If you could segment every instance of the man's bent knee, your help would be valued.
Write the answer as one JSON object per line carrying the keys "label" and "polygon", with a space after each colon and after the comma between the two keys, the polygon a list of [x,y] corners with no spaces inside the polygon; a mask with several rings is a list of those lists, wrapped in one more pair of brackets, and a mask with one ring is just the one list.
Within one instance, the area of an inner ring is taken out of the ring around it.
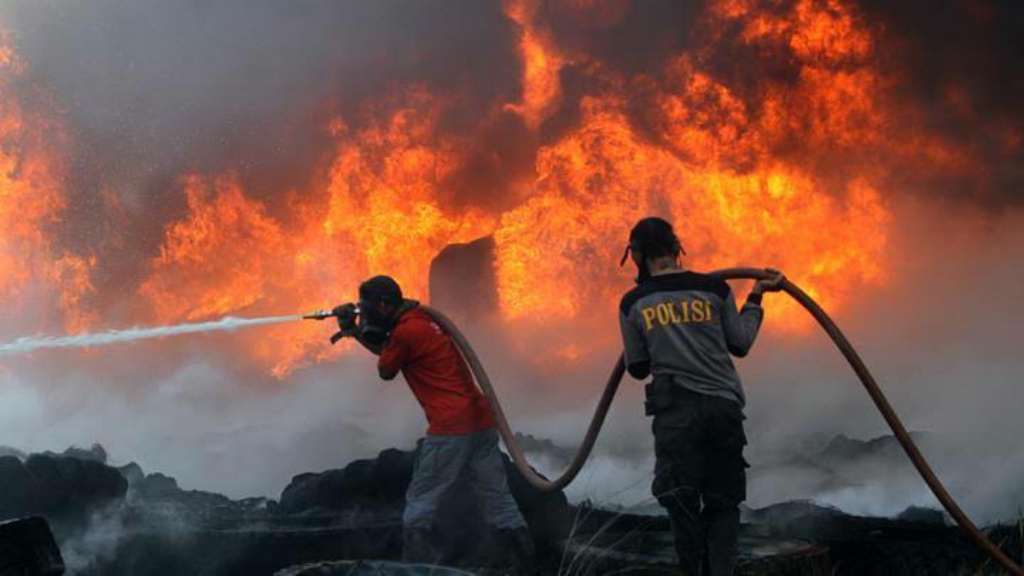
{"label": "man's bent knee", "polygon": [[491,527],[500,530],[512,530],[524,528],[526,524],[518,505],[511,493],[507,491],[503,494],[485,496],[482,506],[485,517],[485,522]]}
{"label": "man's bent knee", "polygon": [[428,529],[432,527],[434,516],[436,511],[436,507],[423,506],[419,506],[407,504],[403,516],[403,526],[410,528],[417,528]]}

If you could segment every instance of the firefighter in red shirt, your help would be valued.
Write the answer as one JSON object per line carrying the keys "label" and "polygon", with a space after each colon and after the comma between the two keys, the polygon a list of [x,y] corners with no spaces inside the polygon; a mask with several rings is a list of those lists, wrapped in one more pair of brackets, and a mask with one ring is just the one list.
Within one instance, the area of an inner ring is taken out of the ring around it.
{"label": "firefighter in red shirt", "polygon": [[353,337],[379,358],[378,368],[381,379],[391,380],[401,373],[424,411],[429,425],[426,435],[417,452],[412,481],[406,493],[406,505],[403,517],[403,558],[410,561],[438,563],[442,559],[435,544],[433,520],[439,503],[460,477],[471,488],[491,530],[486,537],[496,541],[491,545],[506,555],[504,562],[514,568],[524,568],[532,562],[533,544],[518,506],[509,490],[504,464],[498,446],[498,435],[493,414],[486,399],[475,385],[468,367],[452,340],[415,301],[404,299],[399,284],[389,276],[375,276],[360,285],[358,316],[355,305],[348,304],[335,309],[341,331],[332,338],[332,343],[343,337]]}

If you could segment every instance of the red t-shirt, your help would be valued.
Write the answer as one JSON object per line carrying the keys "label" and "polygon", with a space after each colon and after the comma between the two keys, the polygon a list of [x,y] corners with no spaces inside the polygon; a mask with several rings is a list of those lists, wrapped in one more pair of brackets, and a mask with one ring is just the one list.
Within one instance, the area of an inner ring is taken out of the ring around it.
{"label": "red t-shirt", "polygon": [[476,386],[470,371],[451,338],[433,320],[427,312],[416,308],[402,314],[391,334],[387,344],[380,356],[379,367],[388,372],[401,371],[418,402],[423,408],[429,424],[427,435],[459,435],[481,431],[495,426],[495,421],[488,402]]}

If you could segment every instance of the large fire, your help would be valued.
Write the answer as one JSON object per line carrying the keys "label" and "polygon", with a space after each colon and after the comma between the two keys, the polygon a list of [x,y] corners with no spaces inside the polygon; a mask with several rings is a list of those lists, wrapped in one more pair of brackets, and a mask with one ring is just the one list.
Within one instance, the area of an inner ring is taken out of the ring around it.
{"label": "large fire", "polygon": [[[497,103],[477,121],[482,126],[515,116],[538,143],[521,202],[496,210],[456,201],[455,176],[480,152],[481,140],[447,128],[444,118],[460,105],[458,95],[411,82],[368,100],[356,115],[335,115],[321,127],[334,143],[327,157],[309,159],[309,188],[281,191],[286,201],[271,204],[249,191],[232,171],[181,174],[176,184],[186,200],[184,217],[165,226],[159,253],[150,256],[136,291],[145,322],[170,323],[233,315],[297,313],[350,299],[360,280],[375,273],[395,276],[411,296],[429,300],[427,277],[432,258],[446,245],[494,235],[500,318],[507,323],[559,321],[604,330],[612,342],[616,300],[631,284],[632,270],[616,267],[630,226],[640,217],[657,214],[674,220],[688,254],[686,264],[699,270],[744,265],[781,268],[832,312],[844,310],[853,287],[885,284],[890,215],[886,175],[889,162],[954,165],[966,156],[924,128],[902,133],[915,119],[915,110],[891,103],[890,91],[899,79],[876,69],[874,51],[879,30],[869,27],[851,4],[842,0],[799,0],[765,6],[754,0],[721,0],[707,5],[695,29],[705,42],[667,58],[660,70],[624,71],[579,46],[562,46],[543,3],[536,0],[507,0],[502,7],[519,39],[520,98]],[[81,329],[96,321],[83,304],[93,289],[88,277],[96,260],[57,250],[47,235],[65,208],[60,163],[41,141],[51,123],[26,110],[10,86],[21,78],[21,65],[6,41],[0,48],[0,296],[11,297],[33,281],[56,285],[68,328]],[[270,328],[258,338],[242,338],[238,350],[278,376],[340,354],[326,343],[322,326],[300,324]],[[785,75],[746,73],[726,77],[715,72],[716,51],[724,46],[741,52],[773,56],[795,73]],[[623,2],[599,3],[580,0],[564,6],[598,28],[610,26],[626,12]],[[773,325],[799,331],[807,325],[795,307],[773,306]],[[580,354],[563,341],[555,352],[570,359]],[[570,91],[562,84],[568,70],[579,85]],[[24,266],[26,260],[46,262],[41,268]]]}
{"label": "large fire", "polygon": [[57,151],[63,142],[62,127],[53,119],[51,105],[45,92],[33,92],[29,100],[21,88],[25,81],[25,67],[12,49],[10,39],[0,29],[0,296],[7,311],[17,311],[22,306],[31,306],[45,313],[28,327],[37,329],[54,321],[44,311],[53,306],[62,313],[64,329],[79,330],[87,327],[92,319],[91,313],[83,307],[83,301],[93,290],[89,274],[94,260],[57,250],[50,238],[54,226],[60,223],[66,203],[61,176],[63,168]]}
{"label": "large fire", "polygon": [[[447,244],[472,240],[493,231],[493,220],[474,210],[449,215],[438,205],[444,193],[438,184],[460,161],[462,143],[439,140],[435,128],[438,105],[427,93],[415,88],[400,96],[394,109],[367,112],[377,118],[361,130],[350,130],[341,119],[335,119],[327,129],[338,141],[330,162],[324,189],[304,198],[296,198],[286,221],[274,220],[260,202],[247,198],[235,179],[224,176],[211,183],[193,175],[183,181],[190,215],[169,227],[159,256],[154,260],[150,277],[142,285],[141,295],[151,302],[159,323],[192,320],[245,312],[250,314],[305,311],[352,298],[360,281],[374,274],[390,274],[412,295],[426,295],[430,261]],[[282,376],[298,366],[332,356],[324,342],[323,326],[306,325],[274,328],[275,336],[252,344],[257,354]]]}
{"label": "large fire", "polygon": [[[802,65],[797,83],[764,83],[758,110],[699,68],[704,54],[679,54],[663,73],[665,86],[651,97],[650,123],[656,127],[656,140],[640,134],[629,118],[627,96],[647,89],[648,78],[611,78],[607,82],[618,90],[583,99],[579,128],[538,153],[536,192],[525,204],[503,215],[498,231],[500,292],[504,316],[514,318],[530,314],[571,318],[599,303],[608,309],[629,277],[610,266],[624,246],[624,225],[652,212],[672,216],[691,255],[692,266],[703,269],[742,265],[770,265],[783,269],[828,308],[839,308],[849,284],[883,282],[888,211],[869,174],[837,182],[827,182],[815,173],[816,149],[831,151],[874,144],[888,139],[880,85],[884,82],[866,66],[872,39],[841,3],[800,1],[787,14],[754,12],[750,2],[713,3],[707,17],[713,35],[737,20],[742,25],[741,42],[783,48]],[[802,318],[788,301],[782,315],[785,326],[800,327]],[[800,157],[792,159],[778,152],[796,138],[803,140]]]}

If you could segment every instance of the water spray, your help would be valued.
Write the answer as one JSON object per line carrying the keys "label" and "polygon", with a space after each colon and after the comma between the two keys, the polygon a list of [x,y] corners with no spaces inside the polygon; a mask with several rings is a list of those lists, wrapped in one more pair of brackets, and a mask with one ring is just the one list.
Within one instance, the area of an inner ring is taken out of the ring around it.
{"label": "water spray", "polygon": [[292,315],[260,318],[245,318],[225,317],[219,320],[195,323],[188,323],[171,326],[144,328],[136,327],[127,329],[65,336],[33,336],[19,338],[11,342],[0,344],[0,355],[12,355],[26,353],[41,349],[70,348],[81,348],[159,338],[178,335],[217,331],[232,331],[245,328],[300,320],[311,316]]}
{"label": "water spray", "polygon": [[[127,329],[59,336],[26,336],[0,345],[0,355],[14,355],[27,353],[42,349],[75,348],[82,348],[168,337],[172,336],[217,331],[232,331],[240,329],[307,319],[320,320],[338,316],[338,310],[325,309],[316,311],[303,315],[292,315],[257,318],[247,318],[225,317],[218,320],[159,327],[135,327]],[[355,306],[354,313],[359,316],[360,309]]]}

